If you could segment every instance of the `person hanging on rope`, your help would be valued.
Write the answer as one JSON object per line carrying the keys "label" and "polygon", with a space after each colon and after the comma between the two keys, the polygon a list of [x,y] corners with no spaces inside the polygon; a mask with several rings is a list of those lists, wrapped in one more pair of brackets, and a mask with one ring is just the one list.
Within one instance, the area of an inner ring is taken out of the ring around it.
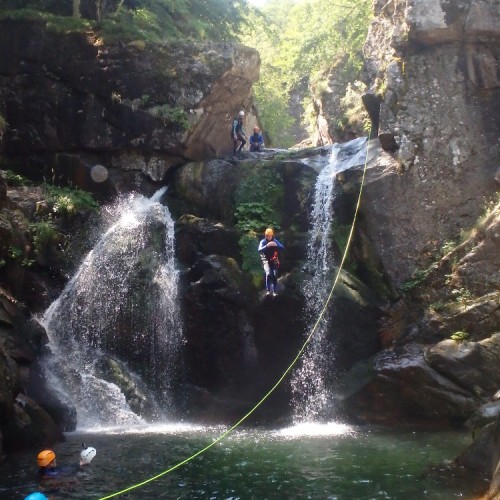
{"label": "person hanging on rope", "polygon": [[240,111],[237,117],[234,118],[231,131],[231,136],[233,143],[233,159],[237,159],[237,155],[243,148],[247,142],[247,139],[243,129],[243,118],[245,114],[244,111]]}
{"label": "person hanging on rope", "polygon": [[277,273],[280,265],[279,258],[279,250],[284,250],[285,248],[274,236],[274,230],[271,228],[266,228],[264,235],[264,239],[261,240],[258,247],[258,251],[262,261],[265,274],[266,295],[276,296],[278,287],[277,278]]}

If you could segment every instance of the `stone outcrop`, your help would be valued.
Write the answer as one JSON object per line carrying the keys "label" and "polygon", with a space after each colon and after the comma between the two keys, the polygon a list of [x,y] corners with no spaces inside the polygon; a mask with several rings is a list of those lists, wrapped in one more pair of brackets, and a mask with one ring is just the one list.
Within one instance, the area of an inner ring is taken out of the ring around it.
{"label": "stone outcrop", "polygon": [[[3,165],[35,178],[57,176],[84,188],[95,187],[89,173],[91,167],[102,163],[111,173],[104,186],[97,186],[107,194],[128,189],[133,185],[146,191],[147,180],[157,182],[163,180],[170,169],[189,160],[226,155],[231,151],[230,129],[233,116],[240,108],[252,113],[252,85],[258,78],[260,61],[257,51],[243,46],[230,44],[202,44],[179,42],[166,45],[138,43],[122,44],[105,44],[92,33],[71,33],[65,35],[50,31],[43,22],[2,21],[0,32],[0,112],[7,124],[3,139]],[[127,188],[119,181],[122,174]]]}
{"label": "stone outcrop", "polygon": [[373,230],[370,234],[394,283],[398,286],[411,275],[432,244],[439,246],[446,240],[456,238],[460,231],[469,229],[482,211],[481,200],[492,195],[497,187],[494,178],[500,156],[500,148],[497,140],[500,130],[499,118],[491,111],[500,105],[500,84],[496,68],[500,49],[500,14],[496,2],[485,0],[450,2],[442,0],[410,1],[374,1],[375,16],[364,49],[372,90],[380,100],[379,133],[393,136],[398,148],[396,155],[397,167],[392,172],[386,171],[380,184],[369,186],[366,193],[372,210],[366,214],[373,223]]}

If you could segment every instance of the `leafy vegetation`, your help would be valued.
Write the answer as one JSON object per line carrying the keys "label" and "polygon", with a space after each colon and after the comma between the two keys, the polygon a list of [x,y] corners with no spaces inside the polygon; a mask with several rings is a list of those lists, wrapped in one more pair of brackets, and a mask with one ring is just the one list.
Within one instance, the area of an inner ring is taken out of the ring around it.
{"label": "leafy vegetation", "polygon": [[243,260],[242,268],[253,276],[255,281],[260,279],[262,272],[260,259],[256,251],[259,237],[269,225],[278,231],[281,224],[281,214],[283,202],[283,193],[282,180],[277,172],[266,166],[260,164],[245,171],[245,176],[236,193],[236,206],[235,210],[236,226],[240,234],[239,244]]}
{"label": "leafy vegetation", "polygon": [[31,181],[28,179],[10,170],[5,170],[4,172],[3,170],[3,175],[8,186],[21,186],[30,185]]}
{"label": "leafy vegetation", "polygon": [[[344,74],[346,82],[358,80],[362,65],[361,48],[366,36],[371,15],[371,0],[270,0],[261,11],[251,11],[248,24],[244,31],[243,42],[247,45],[255,47],[260,51],[262,61],[260,81],[254,86],[257,103],[264,128],[269,135],[273,144],[288,148],[294,142],[288,130],[294,121],[289,111],[293,94],[305,96],[309,86],[318,95],[330,92],[327,80],[328,71],[337,61],[344,61],[338,67]],[[304,121],[315,122],[317,111],[310,98],[306,98],[302,104]],[[350,116],[338,117],[340,123],[349,122]],[[348,98],[353,99],[353,90]]]}
{"label": "leafy vegetation", "polygon": [[0,10],[0,17],[14,19],[25,18],[46,21],[48,27],[57,31],[71,31],[91,28],[99,32],[102,37],[106,39],[162,41],[183,38],[188,38],[221,41],[232,40],[244,21],[244,14],[248,8],[246,0],[129,0],[114,2],[104,2],[97,0],[86,2],[63,2],[55,0],[3,0]]}
{"label": "leafy vegetation", "polygon": [[98,211],[99,205],[90,193],[77,189],[65,187],[60,187],[49,184],[44,184],[44,188],[47,194],[47,201],[53,208],[53,212],[54,212],[62,216],[69,217],[74,215],[79,211]]}
{"label": "leafy vegetation", "polygon": [[50,219],[30,223],[29,229],[34,248],[35,254],[39,255],[44,251],[47,246],[60,240],[61,236],[55,227],[54,222]]}
{"label": "leafy vegetation", "polygon": [[457,342],[462,342],[468,339],[470,334],[464,331],[456,331],[458,332],[454,332],[450,337],[451,339],[456,341]]}

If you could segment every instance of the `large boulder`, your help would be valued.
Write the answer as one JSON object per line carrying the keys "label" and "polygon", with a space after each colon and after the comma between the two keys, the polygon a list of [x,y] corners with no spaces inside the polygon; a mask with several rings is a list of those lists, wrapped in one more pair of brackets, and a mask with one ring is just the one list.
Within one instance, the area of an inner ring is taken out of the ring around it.
{"label": "large boulder", "polygon": [[425,348],[417,344],[409,344],[395,351],[385,350],[375,356],[371,361],[356,364],[345,377],[345,408],[349,416],[359,422],[368,423],[379,423],[387,425],[414,423],[437,426],[447,426],[463,423],[479,405],[481,399],[470,390],[445,374],[439,372],[428,364],[425,357]]}

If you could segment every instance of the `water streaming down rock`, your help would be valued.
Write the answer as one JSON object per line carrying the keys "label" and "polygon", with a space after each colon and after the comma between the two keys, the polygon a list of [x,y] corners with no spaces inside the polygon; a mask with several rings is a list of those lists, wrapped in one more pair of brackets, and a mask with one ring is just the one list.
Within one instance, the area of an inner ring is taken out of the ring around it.
{"label": "water streaming down rock", "polygon": [[[179,373],[179,353],[183,338],[178,306],[178,276],[174,256],[174,225],[167,208],[159,203],[167,188],[163,188],[150,199],[132,193],[106,209],[105,219],[109,221],[107,229],[83,262],[60,296],[46,311],[43,321],[49,335],[53,355],[47,360],[50,383],[68,396],[78,408],[78,427],[138,423],[142,421],[138,415],[167,414],[173,410],[174,402],[173,389]],[[151,399],[147,386],[156,397]],[[152,403],[153,399],[158,401],[159,407]]]}
{"label": "water streaming down rock", "polygon": [[[311,216],[311,226],[307,257],[306,270],[311,275],[304,288],[306,300],[306,314],[308,325],[307,335],[312,330],[323,308],[331,289],[335,268],[334,256],[332,249],[332,230],[335,180],[337,174],[349,168],[364,164],[366,151],[366,138],[359,138],[344,144],[333,145],[329,163],[319,172],[316,183],[313,206]],[[302,357],[298,368],[292,376],[293,417],[295,422],[309,422],[328,419],[334,412],[334,398],[333,387],[335,378],[334,365],[335,356],[334,347],[328,337],[331,329],[331,306],[316,329],[312,339]]]}

